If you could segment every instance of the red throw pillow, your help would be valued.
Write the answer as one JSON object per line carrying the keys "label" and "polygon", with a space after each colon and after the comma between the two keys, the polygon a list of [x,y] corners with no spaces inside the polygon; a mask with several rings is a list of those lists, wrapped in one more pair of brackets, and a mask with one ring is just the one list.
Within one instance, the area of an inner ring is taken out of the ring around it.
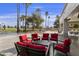
{"label": "red throw pillow", "polygon": [[45,33],[44,32],[43,37],[48,38],[49,36],[49,34],[48,33]]}
{"label": "red throw pillow", "polygon": [[37,32],[36,34],[32,34],[32,38],[38,38]]}
{"label": "red throw pillow", "polygon": [[23,35],[19,36],[21,42],[27,40],[27,36],[26,35]]}

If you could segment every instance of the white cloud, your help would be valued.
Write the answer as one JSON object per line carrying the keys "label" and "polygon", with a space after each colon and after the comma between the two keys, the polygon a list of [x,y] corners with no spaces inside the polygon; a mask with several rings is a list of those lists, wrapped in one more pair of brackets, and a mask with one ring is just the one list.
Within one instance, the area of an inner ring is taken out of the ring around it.
{"label": "white cloud", "polygon": [[4,23],[6,25],[13,25],[11,26],[16,25],[16,13],[10,13],[12,14],[8,14],[0,15],[0,24]]}
{"label": "white cloud", "polygon": [[16,16],[0,16],[0,19],[11,18],[16,18]]}

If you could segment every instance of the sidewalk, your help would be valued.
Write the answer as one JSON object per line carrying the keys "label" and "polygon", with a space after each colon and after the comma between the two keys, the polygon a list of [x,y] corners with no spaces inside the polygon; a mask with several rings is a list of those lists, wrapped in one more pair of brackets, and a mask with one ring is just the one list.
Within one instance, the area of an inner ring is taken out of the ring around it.
{"label": "sidewalk", "polygon": [[[15,48],[14,42],[20,41],[19,40],[19,35],[23,35],[23,33],[18,33],[20,34],[15,33],[11,34],[13,33],[8,33],[10,34],[6,33],[7,34],[3,33],[1,34],[0,32],[0,54],[2,54],[8,56],[16,56],[17,52]],[[31,35],[31,33],[26,33],[29,38]]]}

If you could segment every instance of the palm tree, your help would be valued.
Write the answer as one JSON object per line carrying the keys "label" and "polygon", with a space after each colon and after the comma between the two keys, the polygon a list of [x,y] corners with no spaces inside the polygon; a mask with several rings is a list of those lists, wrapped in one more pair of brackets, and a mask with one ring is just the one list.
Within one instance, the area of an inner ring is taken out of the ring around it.
{"label": "palm tree", "polygon": [[54,23],[54,28],[59,28],[59,23],[60,15],[59,17],[57,14],[56,19]]}
{"label": "palm tree", "polygon": [[50,16],[48,16],[48,27],[49,29],[49,25],[50,21],[49,23]]}
{"label": "palm tree", "polygon": [[42,25],[43,19],[41,17],[41,12],[39,8],[38,7],[32,15],[33,23],[34,27],[39,28],[40,28],[41,23]]}
{"label": "palm tree", "polygon": [[22,22],[22,25],[24,31],[25,20],[25,16],[23,14],[20,18]]}
{"label": "palm tree", "polygon": [[[25,3],[25,15],[27,18],[27,12],[28,8],[31,4],[32,3]],[[27,19],[25,19],[25,32],[26,30]]]}
{"label": "palm tree", "polygon": [[38,7],[35,12],[35,15],[40,18],[41,17],[40,13],[41,15],[41,11]]}
{"label": "palm tree", "polygon": [[45,14],[46,18],[45,25],[46,28],[46,24],[48,13],[48,11],[46,11]]}
{"label": "palm tree", "polygon": [[18,33],[20,29],[19,28],[19,24],[20,12],[20,5],[21,4],[17,3],[17,33]]}

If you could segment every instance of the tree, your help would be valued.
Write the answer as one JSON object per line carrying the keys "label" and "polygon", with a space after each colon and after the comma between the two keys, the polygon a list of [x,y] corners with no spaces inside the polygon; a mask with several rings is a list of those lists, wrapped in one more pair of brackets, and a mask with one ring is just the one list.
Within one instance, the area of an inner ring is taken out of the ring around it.
{"label": "tree", "polygon": [[20,29],[19,28],[19,24],[20,12],[20,5],[21,4],[17,3],[17,33],[18,33]]}
{"label": "tree", "polygon": [[48,16],[48,28],[50,24],[49,25],[50,21],[49,23],[50,16]]}
{"label": "tree", "polygon": [[60,18],[57,14],[56,19],[54,23],[54,28],[59,28],[59,20]]}
{"label": "tree", "polygon": [[46,28],[46,24],[48,13],[48,11],[46,11],[45,14],[46,18],[45,25]]}
{"label": "tree", "polygon": [[[28,8],[31,4],[32,3],[25,3],[25,15],[27,18],[27,12]],[[27,19],[25,19],[25,31],[26,31]]]}
{"label": "tree", "polygon": [[20,18],[20,19],[22,22],[22,27],[24,31],[25,23],[25,16],[23,14]]}
{"label": "tree", "polygon": [[34,24],[36,28],[39,28],[41,23],[44,21],[41,16],[41,11],[38,7],[32,15],[33,17],[33,22],[36,24]]}
{"label": "tree", "polygon": [[32,17],[32,23],[33,21],[32,25],[33,23],[33,28],[36,27],[36,28],[40,28],[40,26],[44,20],[40,17],[40,19],[37,15],[33,14]]}

